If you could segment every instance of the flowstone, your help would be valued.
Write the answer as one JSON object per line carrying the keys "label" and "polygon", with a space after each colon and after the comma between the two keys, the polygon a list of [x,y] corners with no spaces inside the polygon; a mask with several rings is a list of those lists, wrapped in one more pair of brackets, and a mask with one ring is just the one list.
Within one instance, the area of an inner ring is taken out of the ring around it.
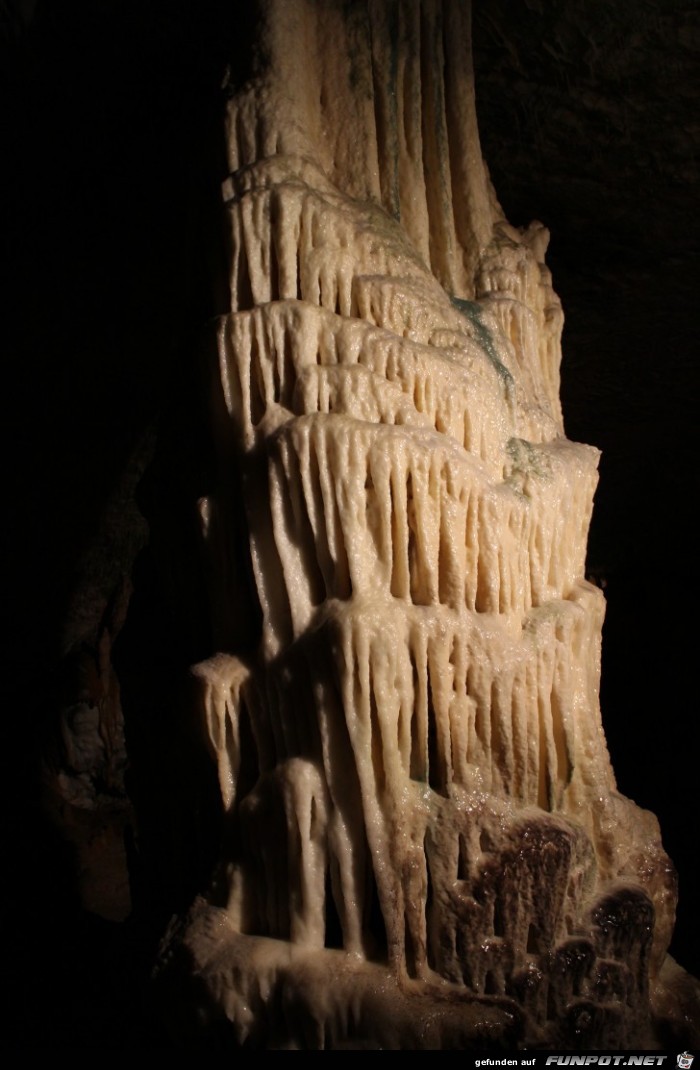
{"label": "flowstone", "polygon": [[[251,573],[263,626],[254,657],[219,653],[194,669],[198,707],[217,768],[225,819],[221,864],[213,886],[171,936],[161,972],[191,981],[197,1021],[219,1025],[233,1045],[275,1048],[622,1048],[653,1043],[649,992],[656,986],[673,925],[676,883],[654,817],[617,793],[601,725],[598,697],[603,595],[584,579],[585,548],[597,475],[597,450],[565,439],[559,402],[561,309],[543,260],[549,235],[539,223],[520,231],[507,223],[491,189],[478,146],[467,5],[449,0],[269,0],[261,4],[252,77],[230,92],[227,126],[230,175],[223,187],[230,235],[230,312],[219,324],[214,416],[219,452],[218,491],[199,503],[209,560],[213,624],[219,651],[235,650],[246,602],[228,597],[231,576]],[[236,560],[237,486],[243,490],[250,562]]]}

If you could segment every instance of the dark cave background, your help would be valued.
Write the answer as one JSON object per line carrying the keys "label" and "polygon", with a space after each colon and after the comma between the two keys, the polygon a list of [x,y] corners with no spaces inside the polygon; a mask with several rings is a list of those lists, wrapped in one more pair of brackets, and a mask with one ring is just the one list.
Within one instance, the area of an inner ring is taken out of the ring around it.
{"label": "dark cave background", "polygon": [[[3,318],[5,384],[5,729],[7,936],[8,1023],[18,1045],[133,1048],[168,1044],[146,1001],[150,964],[170,914],[187,906],[210,862],[215,836],[201,844],[194,776],[172,758],[183,732],[184,668],[208,652],[196,577],[164,577],[153,564],[143,512],[157,540],[173,518],[180,523],[185,552],[194,552],[187,505],[206,490],[206,442],[197,429],[198,358],[223,298],[219,184],[223,174],[220,87],[227,62],[244,69],[246,35],[234,2],[182,0],[0,0],[3,253],[7,272]],[[700,975],[696,869],[698,520],[696,299],[700,289],[697,207],[700,100],[700,7],[689,0],[590,0],[564,5],[552,0],[474,0],[474,43],[478,109],[483,151],[506,216],[517,225],[539,217],[552,231],[548,262],[566,314],[562,398],[568,436],[603,449],[589,553],[589,574],[604,586],[608,607],[603,643],[602,709],[619,790],[656,813],[681,882],[678,922],[671,951],[684,967]],[[55,712],[71,686],[69,648],[91,647],[110,596],[125,576],[135,576],[132,612],[111,653],[120,668],[130,763],[127,785],[140,819],[138,847],[127,815],[132,911],[119,921],[86,909],[76,888],[77,849],[46,802],[45,767],[56,747]],[[188,846],[179,857],[170,840],[177,822],[189,829]],[[180,578],[184,594],[176,604],[168,593]]]}

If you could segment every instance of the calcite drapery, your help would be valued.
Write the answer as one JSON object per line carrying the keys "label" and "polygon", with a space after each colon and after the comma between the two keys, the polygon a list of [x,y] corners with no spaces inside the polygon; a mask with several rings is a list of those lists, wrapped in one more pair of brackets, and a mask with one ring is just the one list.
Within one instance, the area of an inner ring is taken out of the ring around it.
{"label": "calcite drapery", "polygon": [[211,562],[213,615],[220,650],[235,651],[242,605],[220,597],[235,570],[231,488],[241,482],[262,634],[254,657],[219,654],[194,670],[226,814],[222,869],[226,906],[202,899],[194,908],[184,939],[211,1006],[223,1011],[237,1043],[280,1047],[462,1047],[488,1044],[620,1047],[648,1039],[650,981],[660,970],[675,909],[673,879],[654,818],[617,794],[599,717],[598,688],[603,595],[583,579],[586,540],[596,480],[597,451],[565,439],[557,390],[562,316],[544,261],[548,233],[539,223],[520,231],[506,223],[488,181],[479,149],[470,66],[468,6],[455,0],[263,2],[254,74],[228,101],[229,178],[223,187],[231,235],[231,313],[219,322],[216,410],[220,463],[219,491],[199,504]]}

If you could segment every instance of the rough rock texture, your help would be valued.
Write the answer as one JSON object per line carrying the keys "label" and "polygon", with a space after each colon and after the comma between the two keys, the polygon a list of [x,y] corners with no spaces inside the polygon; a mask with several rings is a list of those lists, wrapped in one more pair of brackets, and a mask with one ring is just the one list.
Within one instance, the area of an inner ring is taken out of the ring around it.
{"label": "rough rock texture", "polygon": [[[212,653],[197,590],[199,563],[190,506],[211,488],[192,434],[196,340],[209,315],[224,308],[210,279],[220,243],[220,87],[225,64],[238,49],[233,71],[246,70],[252,9],[223,0],[175,0],[163,5],[4,1],[0,22],[0,107],[4,140],[2,253],[7,257],[2,324],[6,399],[5,639],[3,647],[10,880],[7,1023],[21,1045],[120,1048],[148,1045],[153,1020],[141,1004],[154,941],[210,872],[210,850],[185,859],[190,876],[183,896],[182,849],[202,801],[192,793],[194,751],[179,758],[178,696],[185,667]],[[477,101],[484,154],[508,219],[518,224],[540,217],[553,232],[547,258],[566,312],[561,396],[568,435],[603,448],[587,567],[606,594],[601,699],[608,743],[622,792],[659,814],[665,846],[680,870],[678,915],[671,948],[680,963],[700,971],[695,891],[697,725],[687,701],[694,688],[695,635],[681,611],[699,596],[695,527],[697,371],[694,313],[698,288],[698,7],[687,0],[589,0],[570,6],[547,0],[482,0],[474,9]],[[115,669],[126,719],[128,811],[114,813],[106,786],[120,787],[95,729],[98,706],[110,715]],[[132,498],[134,445],[171,406],[181,379],[186,402],[176,419],[160,420],[158,457],[137,495],[151,527],[151,545],[132,562],[144,528]],[[79,738],[92,758],[86,786],[99,802],[92,814],[54,793],[56,773],[75,779],[62,730],[81,704]],[[665,1011],[680,1027],[700,1014],[680,993],[686,983],[667,961]],[[113,610],[130,574],[134,589],[125,626],[115,638]],[[38,748],[49,776],[50,814],[36,768]],[[130,888],[126,888],[120,829],[124,816]],[[219,828],[206,809],[210,837]],[[235,591],[236,576],[218,579]]]}
{"label": "rough rock texture", "polygon": [[[656,986],[673,925],[676,883],[653,817],[617,793],[603,736],[598,701],[603,594],[583,579],[586,540],[596,479],[597,451],[564,438],[559,401],[561,310],[543,260],[549,236],[540,224],[515,230],[504,218],[484,171],[476,128],[467,5],[452,2],[262,5],[258,55],[249,83],[232,89],[228,112],[231,313],[220,322],[214,387],[219,486],[199,502],[208,556],[215,645],[235,652],[242,616],[262,613],[262,639],[250,658],[221,653],[195,669],[201,715],[218,772],[226,828],[217,886],[172,939],[169,954],[197,975],[201,1014],[225,1017],[235,1043],[270,1047],[467,1047],[487,1044],[617,1048],[651,1043],[649,985]],[[240,482],[245,500],[254,599],[231,601],[228,579],[238,569],[232,491]]]}
{"label": "rough rock texture", "polygon": [[567,315],[563,337],[562,402],[568,436],[601,448],[600,479],[590,533],[587,569],[607,596],[602,651],[601,703],[608,745],[620,790],[659,815],[665,845],[679,872],[679,901],[671,953],[696,974],[700,971],[697,951],[700,921],[693,891],[694,865],[686,855],[698,809],[685,787],[694,781],[699,741],[696,719],[686,715],[687,673],[694,662],[695,635],[681,612],[662,613],[657,626],[648,617],[650,601],[664,607],[694,606],[700,594],[693,513],[697,482],[694,431],[699,391],[695,333],[684,310],[693,307],[700,284],[700,232],[696,210],[700,153],[699,98],[700,8],[684,0],[620,3],[598,0],[563,7],[550,0],[491,0],[473,5],[474,54],[478,111],[483,153],[508,218],[518,223],[542,217],[553,234],[547,258]]}

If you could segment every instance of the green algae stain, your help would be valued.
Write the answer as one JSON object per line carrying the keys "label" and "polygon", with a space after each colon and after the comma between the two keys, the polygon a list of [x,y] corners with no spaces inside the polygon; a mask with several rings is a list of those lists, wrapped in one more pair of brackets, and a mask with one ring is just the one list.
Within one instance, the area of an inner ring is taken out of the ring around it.
{"label": "green algae stain", "polygon": [[492,334],[483,320],[483,310],[478,303],[465,299],[451,296],[450,300],[455,308],[468,319],[473,329],[475,340],[486,355],[499,376],[506,386],[508,392],[514,388],[514,381],[512,375],[499,358]]}
{"label": "green algae stain", "polygon": [[506,444],[506,450],[512,462],[514,472],[528,473],[532,474],[544,480],[551,475],[551,465],[546,454],[532,443],[524,439],[512,437]]}

